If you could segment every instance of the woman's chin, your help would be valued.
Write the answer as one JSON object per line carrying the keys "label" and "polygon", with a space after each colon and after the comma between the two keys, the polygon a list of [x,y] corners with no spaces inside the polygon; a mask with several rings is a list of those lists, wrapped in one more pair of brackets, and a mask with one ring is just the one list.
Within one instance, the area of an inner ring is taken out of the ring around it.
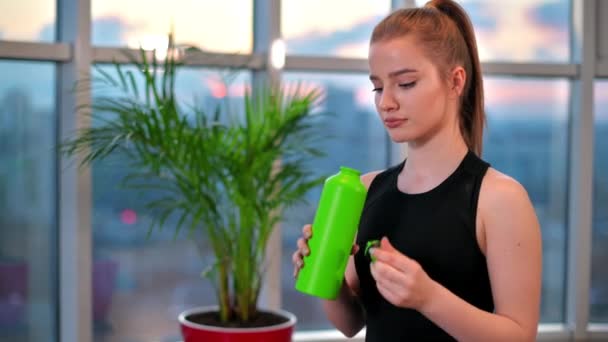
{"label": "woman's chin", "polygon": [[404,133],[405,132],[390,131],[390,129],[388,133],[391,140],[395,143],[407,143],[411,141],[415,140],[415,137],[410,134]]}

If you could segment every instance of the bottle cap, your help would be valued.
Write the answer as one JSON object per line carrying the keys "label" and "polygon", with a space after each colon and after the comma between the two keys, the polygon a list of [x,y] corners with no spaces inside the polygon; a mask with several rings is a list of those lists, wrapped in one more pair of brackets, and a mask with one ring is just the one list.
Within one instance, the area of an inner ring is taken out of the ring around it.
{"label": "bottle cap", "polygon": [[344,166],[340,166],[340,171],[343,172],[347,173],[354,174],[357,176],[360,176],[361,172],[359,170],[352,168],[351,168]]}

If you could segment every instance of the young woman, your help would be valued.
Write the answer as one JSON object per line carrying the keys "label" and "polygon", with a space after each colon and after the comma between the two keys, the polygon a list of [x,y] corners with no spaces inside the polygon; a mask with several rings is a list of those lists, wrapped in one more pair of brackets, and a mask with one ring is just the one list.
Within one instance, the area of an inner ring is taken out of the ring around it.
{"label": "young woman", "polygon": [[[485,123],[482,77],[472,24],[463,9],[453,1],[431,1],[421,8],[396,10],[375,27],[371,38],[369,56],[370,74],[377,110],[392,140],[408,143],[408,158],[400,164],[385,170],[362,175],[362,180],[369,189],[355,245],[345,273],[345,281],[338,300],[323,302],[329,320],[347,336],[353,336],[366,326],[366,341],[534,341],[537,330],[541,284],[541,241],[539,223],[525,189],[516,181],[494,169],[481,159],[483,127]],[[307,224],[293,256],[295,277],[303,264],[303,256],[310,254],[307,242],[315,229]],[[373,239],[381,239],[381,246],[372,249],[373,262],[362,252],[366,242]]]}

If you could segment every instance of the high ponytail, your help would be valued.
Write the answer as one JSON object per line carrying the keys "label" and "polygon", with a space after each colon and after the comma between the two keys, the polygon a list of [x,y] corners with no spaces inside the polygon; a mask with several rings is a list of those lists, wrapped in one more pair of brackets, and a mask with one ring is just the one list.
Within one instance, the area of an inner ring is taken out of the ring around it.
{"label": "high ponytail", "polygon": [[461,133],[469,149],[481,157],[485,119],[483,83],[476,41],[472,24],[468,16],[462,7],[452,0],[431,0],[423,8],[410,8],[397,10],[380,22],[374,29],[371,39],[371,43],[400,37],[409,34],[414,34],[445,77],[455,65],[462,65],[466,73],[466,80],[461,99],[461,105],[459,119]]}
{"label": "high ponytail", "polygon": [[[483,131],[485,123],[484,97],[483,88],[483,81],[475,36],[473,26],[468,16],[462,7],[455,2],[450,0],[433,0],[426,4],[436,8],[451,19],[459,30],[466,45],[468,57],[469,61],[464,61],[467,74],[467,81],[464,90],[461,106],[461,130],[467,144],[476,154],[480,156],[482,152],[483,136]],[[470,69],[466,69],[466,64],[470,64]]]}

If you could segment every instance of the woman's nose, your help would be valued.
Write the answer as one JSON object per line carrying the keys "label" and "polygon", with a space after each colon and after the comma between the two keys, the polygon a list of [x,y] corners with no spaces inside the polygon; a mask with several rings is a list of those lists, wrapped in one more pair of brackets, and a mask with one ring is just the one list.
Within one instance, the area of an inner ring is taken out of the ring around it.
{"label": "woman's nose", "polygon": [[380,97],[378,105],[379,109],[383,112],[390,112],[395,110],[398,108],[398,104],[396,100],[391,92],[387,90],[383,90],[381,94],[380,93]]}

